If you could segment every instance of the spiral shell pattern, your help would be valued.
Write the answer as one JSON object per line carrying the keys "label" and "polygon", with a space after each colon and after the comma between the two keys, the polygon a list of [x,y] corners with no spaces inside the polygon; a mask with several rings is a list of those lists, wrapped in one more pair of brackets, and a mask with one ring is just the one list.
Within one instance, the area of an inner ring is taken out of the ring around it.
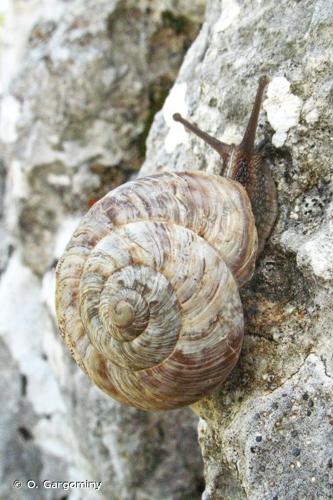
{"label": "spiral shell pattern", "polygon": [[115,189],[94,205],[80,223],[57,266],[56,306],[60,332],[78,364],[100,388],[117,400],[145,410],[173,409],[193,403],[214,389],[226,378],[238,359],[243,337],[243,315],[238,288],[252,276],[257,248],[257,234],[249,200],[243,187],[235,181],[199,172],[185,172],[176,174],[166,173],[139,179]]}

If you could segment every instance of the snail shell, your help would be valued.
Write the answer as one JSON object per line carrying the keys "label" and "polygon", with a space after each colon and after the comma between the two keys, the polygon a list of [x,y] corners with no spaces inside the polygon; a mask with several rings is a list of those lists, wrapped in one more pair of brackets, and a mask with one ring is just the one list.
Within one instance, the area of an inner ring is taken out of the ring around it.
{"label": "snail shell", "polygon": [[217,150],[223,158],[226,178],[199,172],[165,173],[136,180],[114,189],[93,206],[80,223],[57,266],[56,279],[56,306],[60,332],[77,363],[102,390],[117,400],[144,410],[166,410],[192,404],[206,395],[223,382],[236,363],[240,353],[244,328],[239,289],[253,274],[258,247],[257,222],[260,248],[270,231],[276,215],[275,188],[269,173],[257,153],[252,151],[261,97],[266,82],[261,79],[250,121],[240,146],[225,145],[201,131],[178,115],[174,117]]}
{"label": "snail shell", "polygon": [[112,191],[92,207],[74,234],[57,268],[57,308],[60,330],[76,361],[99,387],[118,400],[146,410],[168,409],[191,404],[204,396],[224,380],[238,359],[243,337],[243,316],[238,287],[250,277],[254,268],[257,246],[257,233],[249,199],[244,188],[236,181],[197,172],[174,174],[165,173],[130,182]]}

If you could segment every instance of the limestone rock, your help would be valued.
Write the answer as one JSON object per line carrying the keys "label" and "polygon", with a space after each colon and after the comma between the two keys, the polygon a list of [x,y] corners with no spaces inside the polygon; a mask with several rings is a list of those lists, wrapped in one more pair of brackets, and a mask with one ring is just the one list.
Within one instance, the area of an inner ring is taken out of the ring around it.
{"label": "limestone rock", "polygon": [[[1,497],[10,498],[131,499],[165,498],[170,499],[198,498],[202,489],[202,463],[196,435],[197,417],[188,409],[166,414],[148,414],[121,406],[100,392],[73,363],[57,332],[54,314],[54,267],[79,220],[95,200],[136,173],[145,154],[145,140],[154,114],[160,107],[175,78],[185,52],[197,33],[203,15],[204,1],[88,0],[13,0],[0,5],[1,86],[0,91],[0,296],[2,301],[0,318],[1,392],[6,403],[0,409],[1,431]],[[102,481],[101,490],[59,487],[55,489],[43,487],[43,480]],[[36,481],[39,489],[30,489],[25,485],[28,479]],[[12,490],[14,479],[22,481],[24,487]]]}
{"label": "limestone rock", "polygon": [[[27,380],[28,420],[24,425],[34,435],[35,448],[29,450],[27,460],[35,456],[40,479],[50,472],[55,456],[70,478],[104,480],[104,498],[196,498],[200,489],[200,467],[193,435],[194,414],[187,410],[160,415],[140,413],[117,405],[100,394],[68,359],[53,330],[52,302],[53,264],[82,211],[100,195],[135,172],[143,156],[146,131],[153,120],[147,143],[147,156],[139,174],[198,169],[220,174],[221,164],[216,154],[171,119],[177,110],[226,143],[240,140],[254,97],[258,76],[265,73],[272,77],[261,116],[258,140],[270,139],[272,146],[265,149],[278,188],[279,217],[251,282],[241,291],[247,329],[240,361],[224,386],[192,408],[200,416],[199,433],[206,483],[203,500],[244,499],[257,500],[331,498],[333,485],[332,396],[333,392],[332,299],[332,165],[331,46],[332,4],[323,0],[264,2],[229,0],[207,0],[205,23],[188,51],[177,78],[161,111],[156,113],[178,70],[179,56],[198,27],[202,2],[139,2],[99,1],[99,12],[93,2],[53,2],[55,9],[26,32],[29,39],[26,59],[20,63],[17,74],[12,67],[2,105],[10,118],[5,128],[1,127],[7,178],[4,209],[7,235],[16,242],[5,245],[0,288],[8,312],[15,302],[25,309],[28,319],[42,325],[30,345],[21,333],[33,331],[4,315],[0,329],[10,361],[9,374],[22,373]],[[44,415],[46,402],[36,391],[46,364],[51,367],[46,383],[54,395],[51,414]],[[21,393],[15,380],[10,412],[0,416],[7,427],[11,415],[16,415]],[[39,370],[31,374],[23,355],[26,347]],[[20,270],[22,280],[13,286],[16,270]],[[1,287],[12,285],[11,300]],[[16,352],[16,339],[27,345]],[[27,283],[30,299],[21,291]],[[8,435],[19,440],[12,426]]]}
{"label": "limestone rock", "polygon": [[216,173],[221,172],[221,164],[217,154],[196,137],[183,131],[180,125],[171,120],[172,114],[179,111],[209,133],[226,142],[239,141],[251,108],[259,75],[266,74],[271,78],[263,108],[257,140],[268,137],[273,145],[265,150],[278,188],[279,216],[272,235],[258,263],[254,278],[241,292],[246,322],[246,335],[239,363],[226,383],[212,395],[192,407],[201,417],[199,429],[205,467],[206,487],[203,500],[248,498],[252,500],[331,498],[333,489],[332,461],[333,443],[332,433],[333,353],[332,274],[332,142],[331,70],[333,54],[329,32],[333,17],[332,4],[319,0],[297,2],[286,0],[281,2],[221,1],[210,0],[207,4],[206,20],[200,33],[188,52],[177,79],[161,112],[156,115],[148,141],[147,157],[140,175],[166,170],[201,169]]}
{"label": "limestone rock", "polygon": [[[46,0],[38,0],[37,5],[31,1],[21,12],[19,2],[13,1],[12,16],[26,26],[21,38],[12,41],[11,55],[17,63],[8,66],[8,59],[3,57],[4,89],[2,101],[2,140],[6,146],[7,166],[9,178],[7,202],[10,207],[10,227],[20,239],[25,261],[41,276],[52,262],[53,236],[67,211],[84,212],[99,198],[137,171],[144,157],[146,136],[155,112],[159,109],[176,75],[185,51],[197,32],[203,9],[203,1],[190,2],[183,0],[174,7],[174,2],[154,2],[153,6],[144,1],[89,0],[83,4],[82,0],[53,2],[56,8],[52,9]],[[9,33],[16,28],[8,26]]]}

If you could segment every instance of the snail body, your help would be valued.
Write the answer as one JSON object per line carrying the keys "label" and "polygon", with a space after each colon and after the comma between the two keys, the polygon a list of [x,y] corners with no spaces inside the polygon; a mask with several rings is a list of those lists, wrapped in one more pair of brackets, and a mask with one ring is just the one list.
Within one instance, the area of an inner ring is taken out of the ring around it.
{"label": "snail body", "polygon": [[204,133],[178,115],[174,117],[219,151],[224,161],[224,177],[195,172],[165,173],[138,179],[116,188],[94,205],[80,223],[57,266],[56,304],[59,329],[76,362],[101,389],[117,400],[144,410],[162,410],[180,407],[196,402],[222,383],[238,360],[243,338],[244,325],[239,289],[252,276],[258,251],[262,248],[274,222],[276,211],[275,189],[269,171],[253,148],[254,135],[265,81],[261,80],[247,131],[240,146],[227,146]]}

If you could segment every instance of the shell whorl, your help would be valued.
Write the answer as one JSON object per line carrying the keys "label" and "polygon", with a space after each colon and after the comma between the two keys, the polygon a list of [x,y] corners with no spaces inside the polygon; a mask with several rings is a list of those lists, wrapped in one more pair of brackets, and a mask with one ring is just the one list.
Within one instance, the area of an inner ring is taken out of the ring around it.
{"label": "shell whorl", "polygon": [[226,377],[238,359],[243,335],[243,315],[238,289],[252,275],[257,249],[257,234],[249,200],[241,184],[231,180],[198,172],[173,174],[167,173],[140,179],[126,184],[112,191],[92,207],[77,229],[57,266],[57,313],[60,330],[76,361],[101,389],[120,401],[145,410],[171,409],[193,403],[218,386]]}

